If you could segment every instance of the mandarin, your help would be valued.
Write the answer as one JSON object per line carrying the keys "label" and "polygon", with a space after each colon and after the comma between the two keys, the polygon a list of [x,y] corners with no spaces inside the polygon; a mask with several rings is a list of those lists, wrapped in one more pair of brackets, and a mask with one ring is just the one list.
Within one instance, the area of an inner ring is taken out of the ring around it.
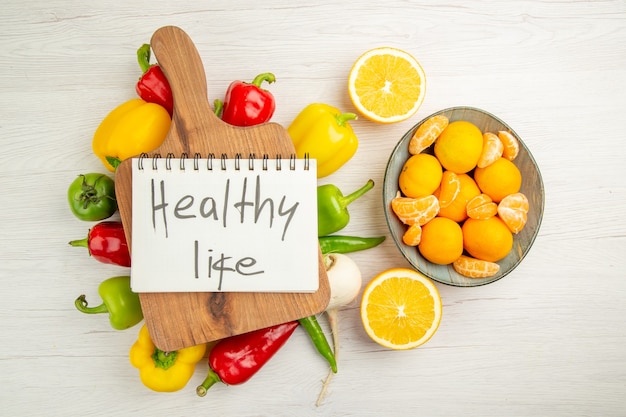
{"label": "mandarin", "polygon": [[434,146],[434,153],[444,168],[458,174],[466,173],[474,169],[481,155],[483,146],[483,135],[479,128],[474,124],[467,121],[458,120],[448,124],[436,140]]}
{"label": "mandarin", "polygon": [[422,226],[421,239],[418,248],[423,257],[432,263],[444,265],[454,262],[463,252],[463,235],[461,227],[458,223],[450,219],[443,217],[437,217]]}
{"label": "mandarin", "polygon": [[412,156],[406,161],[399,176],[399,185],[400,189],[405,196],[415,198],[425,197],[432,194],[440,185],[443,171],[440,162],[433,156],[429,154],[421,153]]}
{"label": "mandarin", "polygon": [[522,182],[522,177],[521,173],[514,163],[503,157],[502,157],[491,164],[483,168],[475,168],[474,177],[476,183],[482,192],[490,196],[495,203],[499,202],[506,196],[510,194],[517,193],[520,189]]}
{"label": "mandarin", "polygon": [[469,218],[465,221],[462,227],[463,243],[464,249],[472,256],[478,259],[491,262],[496,262],[504,258],[511,251],[513,244],[513,236],[511,232],[504,222],[498,216],[494,216],[483,220]]}

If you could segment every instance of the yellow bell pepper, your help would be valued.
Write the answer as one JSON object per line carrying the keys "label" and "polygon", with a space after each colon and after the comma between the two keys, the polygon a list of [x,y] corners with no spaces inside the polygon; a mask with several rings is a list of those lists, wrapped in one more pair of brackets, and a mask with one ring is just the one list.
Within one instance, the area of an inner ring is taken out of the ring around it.
{"label": "yellow bell pepper", "polygon": [[150,103],[138,98],[129,100],[112,110],[103,120],[95,132],[92,143],[94,154],[99,157],[107,169],[114,171],[116,167],[109,162],[114,160],[122,161],[145,152],[149,152],[160,146],[169,132],[171,121],[169,114],[161,105]]}
{"label": "yellow bell pepper", "polygon": [[206,350],[206,344],[201,344],[171,352],[164,352],[155,346],[148,332],[145,323],[140,330],[138,339],[130,349],[130,361],[133,366],[139,369],[141,382],[147,387],[158,392],[173,392],[182,389],[192,377],[197,363],[204,357]]}
{"label": "yellow bell pepper", "polygon": [[356,119],[356,113],[343,113],[338,109],[330,105],[319,103],[313,103],[304,108],[295,118],[287,130],[290,135],[299,158],[303,158],[308,153],[310,158],[317,160],[317,177],[321,178],[329,175],[336,171],[354,156],[358,147],[358,140],[348,121]]}

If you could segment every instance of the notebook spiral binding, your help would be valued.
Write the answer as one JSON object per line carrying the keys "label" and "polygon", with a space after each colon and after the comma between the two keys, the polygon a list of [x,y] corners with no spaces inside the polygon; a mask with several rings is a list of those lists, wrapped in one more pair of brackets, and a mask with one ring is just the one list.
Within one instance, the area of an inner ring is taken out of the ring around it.
{"label": "notebook spiral binding", "polygon": [[[168,153],[165,157],[165,169],[169,171],[172,167],[173,160],[177,160],[180,171],[185,171],[189,162],[192,162],[192,170],[199,171],[202,165],[206,165],[206,170],[211,171],[215,169],[226,170],[228,166],[226,162],[229,158],[227,154],[221,154],[218,158],[214,153],[210,153],[204,158],[200,153],[196,153],[190,158],[185,152],[178,157],[172,153]],[[233,159],[235,168],[238,171],[242,169],[242,161],[247,161],[247,169],[251,171],[255,170],[255,166],[258,160],[261,164],[261,168],[265,171],[269,169],[270,160],[275,163],[275,169],[278,171],[282,170],[284,159],[288,159],[288,169],[295,170],[296,166],[297,155],[291,154],[288,158],[284,158],[279,154],[272,159],[268,154],[263,154],[261,158],[257,158],[254,153],[249,154],[247,158],[243,158],[241,153],[237,153]],[[162,158],[161,154],[157,153],[151,156],[146,153],[142,153],[138,158],[137,162],[139,171],[145,169],[144,160],[151,160],[151,166],[152,170],[158,170],[158,160]],[[310,157],[307,152],[302,159],[304,160],[304,170],[310,170]]]}

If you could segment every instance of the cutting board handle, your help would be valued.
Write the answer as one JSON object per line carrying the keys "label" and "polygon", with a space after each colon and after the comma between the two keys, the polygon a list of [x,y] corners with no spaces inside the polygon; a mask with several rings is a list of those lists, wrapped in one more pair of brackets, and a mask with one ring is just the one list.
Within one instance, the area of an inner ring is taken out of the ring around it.
{"label": "cutting board handle", "polygon": [[182,135],[183,131],[189,133],[206,130],[207,125],[218,125],[223,123],[214,113],[209,103],[205,70],[200,56],[190,37],[180,28],[173,26],[166,26],[156,30],[151,39],[151,47],[156,59],[168,80],[172,91],[174,102],[174,112],[169,136],[166,140],[179,142],[182,147],[181,151],[189,153],[189,139]]}

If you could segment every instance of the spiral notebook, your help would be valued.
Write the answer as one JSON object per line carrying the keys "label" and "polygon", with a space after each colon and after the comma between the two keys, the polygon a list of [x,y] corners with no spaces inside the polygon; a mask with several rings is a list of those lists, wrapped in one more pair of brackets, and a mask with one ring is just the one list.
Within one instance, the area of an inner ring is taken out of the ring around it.
{"label": "spiral notebook", "polygon": [[132,249],[131,287],[134,292],[315,292],[318,288],[317,191],[316,160],[307,158],[257,157],[196,156],[179,158],[169,155],[134,158],[132,170]]}

